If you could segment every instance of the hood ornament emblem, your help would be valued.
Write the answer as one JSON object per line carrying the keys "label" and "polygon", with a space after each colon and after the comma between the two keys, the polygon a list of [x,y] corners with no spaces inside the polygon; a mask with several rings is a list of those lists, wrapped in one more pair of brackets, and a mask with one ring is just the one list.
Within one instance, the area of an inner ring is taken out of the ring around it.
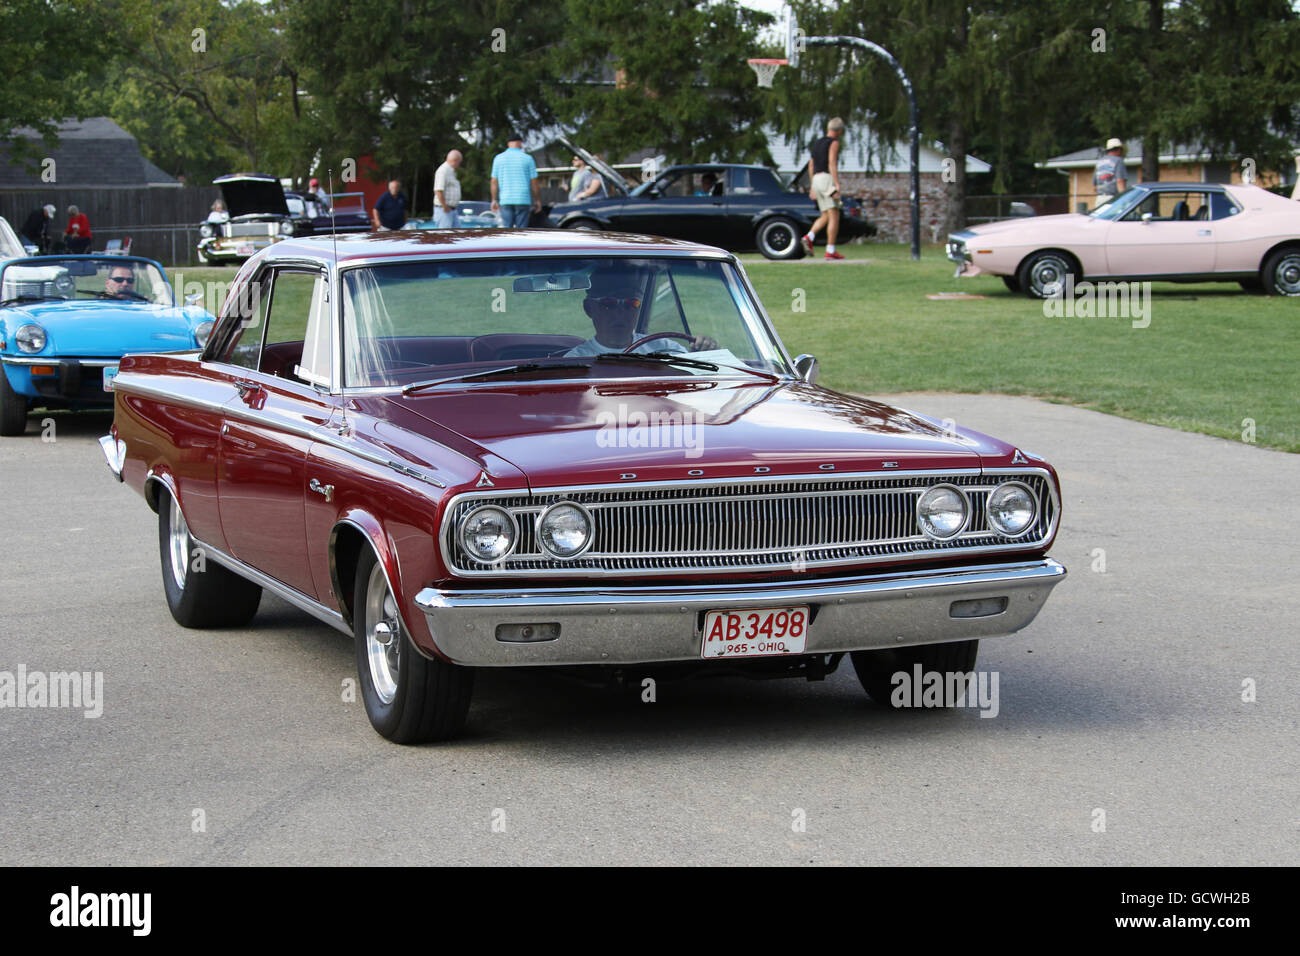
{"label": "hood ornament emblem", "polygon": [[480,475],[475,487],[479,488],[484,487],[495,487],[494,483],[490,478],[487,472],[483,470]]}
{"label": "hood ornament emblem", "polygon": [[1030,464],[1028,460],[1021,452],[1018,448],[1016,448],[1012,459],[1011,464],[1016,465],[1025,465]]}

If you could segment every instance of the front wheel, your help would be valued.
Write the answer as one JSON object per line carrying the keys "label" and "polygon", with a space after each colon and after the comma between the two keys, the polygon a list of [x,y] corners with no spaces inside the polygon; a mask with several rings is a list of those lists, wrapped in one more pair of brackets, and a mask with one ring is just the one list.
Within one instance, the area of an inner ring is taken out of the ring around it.
{"label": "front wheel", "polygon": [[262,593],[262,588],[218,564],[195,545],[182,510],[174,497],[164,492],[159,499],[159,543],[164,589],[170,612],[177,623],[190,628],[237,627],[248,623],[257,611]]}
{"label": "front wheel", "polygon": [[457,735],[464,726],[473,689],[474,670],[423,656],[415,649],[401,621],[396,598],[373,551],[365,547],[358,563],[354,590],[353,621],[358,671],[364,705],[374,730],[395,743],[408,744],[446,739]]}
{"label": "front wheel", "polygon": [[1292,248],[1280,249],[1271,255],[1266,262],[1262,271],[1262,278],[1265,291],[1270,295],[1287,296],[1300,296],[1300,248]]}
{"label": "front wheel", "polygon": [[1038,252],[1028,258],[1019,269],[1016,278],[1023,291],[1032,298],[1045,299],[1063,295],[1068,288],[1072,288],[1079,278],[1079,271],[1072,258],[1067,254],[1055,251]]}
{"label": "front wheel", "polygon": [[1014,276],[1005,275],[1001,277],[1006,288],[1013,293],[1018,293],[1022,292],[1022,288],[1018,279]]}
{"label": "front wheel", "polygon": [[564,228],[569,229],[583,231],[597,231],[600,229],[599,224],[592,220],[588,219],[576,219],[565,224]]}
{"label": "front wheel", "polygon": [[[881,706],[900,709],[912,706],[914,698],[910,690],[915,678],[915,667],[919,664],[922,675],[937,671],[943,677],[942,685],[945,689],[943,707],[952,707],[958,700],[947,698],[946,689],[952,684],[961,694],[966,690],[978,654],[979,640],[970,640],[936,644],[854,652],[850,654],[859,682],[871,698]],[[948,680],[947,674],[964,675],[953,682]],[[893,679],[898,672],[906,675],[906,681]]]}
{"label": "front wheel", "polygon": [[756,244],[759,251],[767,258],[773,260],[791,260],[801,258],[804,254],[800,228],[792,220],[782,217],[773,217],[761,222],[756,234]]}
{"label": "front wheel", "polygon": [[25,398],[14,391],[8,381],[6,372],[0,366],[0,436],[17,436],[25,433],[27,421],[27,403]]}

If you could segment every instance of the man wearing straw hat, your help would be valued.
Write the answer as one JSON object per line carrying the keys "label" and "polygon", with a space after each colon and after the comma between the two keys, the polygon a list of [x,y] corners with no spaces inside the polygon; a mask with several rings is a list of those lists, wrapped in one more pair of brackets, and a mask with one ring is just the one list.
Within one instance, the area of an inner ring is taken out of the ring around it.
{"label": "man wearing straw hat", "polygon": [[1094,174],[1094,185],[1096,189],[1098,204],[1111,200],[1127,189],[1127,172],[1124,162],[1125,143],[1117,138],[1110,138],[1106,144],[1106,153],[1097,162]]}

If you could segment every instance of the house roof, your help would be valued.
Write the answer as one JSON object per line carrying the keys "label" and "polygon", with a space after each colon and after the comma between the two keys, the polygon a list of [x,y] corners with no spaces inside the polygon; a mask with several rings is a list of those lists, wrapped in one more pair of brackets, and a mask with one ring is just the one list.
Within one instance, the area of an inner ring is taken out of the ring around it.
{"label": "house roof", "polygon": [[[32,189],[51,190],[107,187],[180,186],[180,182],[143,157],[135,138],[108,117],[91,117],[81,121],[67,120],[57,123],[58,146],[47,150],[35,129],[20,128],[13,131],[13,136],[33,141],[36,159],[34,172],[13,159],[8,149],[0,145],[0,189]],[[41,160],[54,159],[55,180],[42,182]]]}
{"label": "house roof", "polygon": [[[1035,163],[1036,168],[1056,169],[1092,168],[1105,153],[1104,145],[1099,145],[1075,151]],[[1158,160],[1160,164],[1199,162],[1209,162],[1212,158],[1212,153],[1201,144],[1175,144],[1160,153]],[[1127,140],[1125,154],[1126,162],[1136,164],[1142,162],[1143,148],[1141,140]]]}
{"label": "house roof", "polygon": [[[885,143],[866,129],[850,127],[846,131],[838,164],[839,170],[844,173],[910,173],[910,144],[906,142]],[[808,164],[809,146],[819,135],[809,129],[804,136],[791,140],[783,137],[771,126],[764,128],[770,152],[779,171],[789,177]],[[920,173],[942,173],[943,161],[947,156],[942,144],[922,142],[920,149]],[[967,174],[991,172],[992,165],[968,154],[964,160]]]}

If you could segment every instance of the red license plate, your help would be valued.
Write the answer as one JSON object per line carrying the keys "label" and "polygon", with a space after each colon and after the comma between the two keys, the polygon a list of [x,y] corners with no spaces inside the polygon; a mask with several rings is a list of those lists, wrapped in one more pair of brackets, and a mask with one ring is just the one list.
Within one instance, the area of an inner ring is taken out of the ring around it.
{"label": "red license plate", "polygon": [[804,653],[809,623],[808,607],[711,611],[706,613],[705,618],[701,656],[706,659],[719,658],[762,657]]}

